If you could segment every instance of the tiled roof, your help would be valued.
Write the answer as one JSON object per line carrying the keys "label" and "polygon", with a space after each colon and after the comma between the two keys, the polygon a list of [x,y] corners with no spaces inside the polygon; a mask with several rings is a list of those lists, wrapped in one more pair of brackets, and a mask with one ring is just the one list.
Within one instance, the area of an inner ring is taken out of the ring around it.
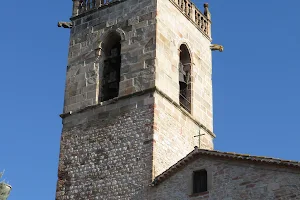
{"label": "tiled roof", "polygon": [[206,156],[223,158],[232,160],[243,161],[249,161],[255,163],[269,164],[286,167],[291,168],[296,168],[300,169],[300,162],[287,160],[283,160],[275,158],[259,156],[254,156],[246,154],[241,154],[229,152],[224,152],[212,150],[198,149],[198,147],[194,147],[196,148],[186,156],[161,174],[155,178],[151,185],[152,186],[154,186],[162,182],[169,177],[187,165],[191,162],[197,159],[201,156]]}

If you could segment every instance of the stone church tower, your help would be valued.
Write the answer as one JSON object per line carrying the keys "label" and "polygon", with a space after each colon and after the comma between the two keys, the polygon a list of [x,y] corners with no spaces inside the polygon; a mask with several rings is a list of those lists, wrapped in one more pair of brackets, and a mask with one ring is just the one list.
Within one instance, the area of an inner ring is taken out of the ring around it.
{"label": "stone church tower", "polygon": [[73,0],[73,14],[70,22],[59,23],[59,26],[71,29],[67,70],[64,107],[62,116],[63,126],[61,139],[56,200],[73,199],[140,199],[146,199],[151,193],[150,183],[159,175],[198,146],[202,149],[213,149],[213,140],[215,136],[213,132],[212,99],[212,60],[211,51],[222,47],[211,44],[211,19],[207,3],[202,13],[190,0],[130,0],[109,1],[91,0]]}

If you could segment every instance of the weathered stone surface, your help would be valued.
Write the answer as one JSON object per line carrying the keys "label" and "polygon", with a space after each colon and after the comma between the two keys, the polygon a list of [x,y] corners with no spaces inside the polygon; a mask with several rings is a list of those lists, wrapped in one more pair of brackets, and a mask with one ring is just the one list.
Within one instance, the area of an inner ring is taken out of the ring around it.
{"label": "weathered stone surface", "polygon": [[[154,66],[151,68],[138,68],[138,74],[130,73],[129,69],[135,69],[131,65],[139,62],[143,63],[145,59],[150,59],[143,56],[144,49],[151,54],[151,58],[155,58],[154,48],[155,24],[147,22],[155,18],[153,14],[157,8],[154,5],[155,0],[145,1],[128,0],[114,5],[105,7],[82,17],[78,16],[74,21],[74,26],[71,31],[69,53],[67,77],[65,102],[64,107],[64,113],[71,111],[74,112],[82,108],[90,102],[97,103],[101,92],[94,92],[95,96],[85,95],[89,97],[80,101],[69,99],[75,96],[83,94],[89,86],[95,86],[95,90],[100,90],[101,76],[103,68],[103,60],[97,54],[95,47],[102,43],[101,38],[113,30],[120,34],[122,40],[121,57],[122,55],[121,69],[125,68],[126,70],[121,70],[121,80],[134,79],[138,76],[146,76],[148,80],[142,87],[139,85],[133,85],[126,88],[120,86],[119,96],[127,95],[145,88],[149,88],[154,86]],[[146,45],[145,41],[152,40],[152,46]],[[141,16],[142,21],[139,20],[139,16]],[[90,71],[90,66],[94,67]],[[139,31],[142,27],[143,31]]]}
{"label": "weathered stone surface", "polygon": [[[216,159],[209,159],[204,156],[188,165],[155,187],[149,186],[153,179],[181,159],[196,146],[205,149],[213,149],[213,121],[212,90],[212,66],[211,49],[210,32],[210,24],[204,16],[210,18],[207,3],[203,16],[189,1],[155,0],[127,0],[116,1],[73,18],[69,48],[64,108],[60,155],[59,161],[56,200],[102,199],[107,200],[183,200],[187,199],[232,200],[262,199],[267,200],[280,199],[285,200],[300,199],[300,172],[295,170]],[[107,37],[113,30],[118,34],[121,45],[121,56],[120,81],[118,97],[103,102],[99,101],[104,64],[103,52]],[[188,47],[191,63],[191,115],[179,105],[179,50],[182,43]],[[192,172],[201,169],[207,169],[209,176],[209,187],[207,193],[191,196]],[[78,10],[74,6],[72,15],[78,15]],[[200,132],[201,136],[199,146],[199,138],[194,138]],[[79,0],[74,0],[74,5],[79,3]],[[96,0],[96,5],[100,5],[100,1]]]}
{"label": "weathered stone surface", "polygon": [[[229,160],[219,160],[206,157],[202,157],[186,166],[175,174],[157,186],[152,188],[150,199],[157,200],[168,200],[172,199],[189,200],[195,199],[214,200],[285,200],[300,199],[300,173],[299,169],[285,169],[283,168],[260,164],[251,164],[247,162],[240,162]],[[202,169],[206,169],[208,176],[208,192],[192,196],[192,179],[193,171],[201,170]]]}
{"label": "weathered stone surface", "polygon": [[214,136],[206,132],[199,124],[201,124],[211,131],[213,131],[212,104],[212,84],[211,76],[212,62],[210,46],[210,41],[183,15],[180,12],[170,1],[157,0],[157,20],[156,57],[155,70],[156,74],[155,83],[156,87],[177,104],[179,104],[179,53],[180,45],[185,44],[190,52],[192,64],[191,66],[192,80],[191,118],[183,112],[171,102],[157,92],[154,96],[155,98],[155,117],[154,122],[157,126],[154,130],[154,137],[155,141],[154,148],[154,163],[155,175],[160,174],[174,164],[197,146],[199,146],[199,138],[195,137],[201,130],[201,144],[200,148],[209,149],[213,149],[213,142]]}
{"label": "weathered stone surface", "polygon": [[[57,191],[57,200],[72,199],[134,199],[143,200],[149,199],[150,189],[149,185],[155,177],[180,159],[198,143],[197,135],[200,127],[205,125],[212,131],[211,58],[209,51],[210,42],[185,16],[181,14],[175,6],[168,1],[156,0],[126,0],[102,7],[96,10],[74,18],[74,26],[71,31],[64,108],[64,113],[69,113],[63,120],[63,130],[61,144],[59,173]],[[104,65],[104,47],[109,34],[113,31],[120,35],[121,51],[121,61],[119,91],[118,97],[100,103],[102,81]],[[191,50],[194,78],[192,115],[185,113],[179,105],[178,68],[179,57],[178,50],[181,43],[186,43]],[[205,136],[201,137],[201,148],[212,149],[214,135],[204,132]],[[206,96],[200,91],[206,91]],[[153,92],[157,90],[162,92]]]}
{"label": "weathered stone surface", "polygon": [[199,138],[193,136],[199,135],[199,129],[201,134],[205,134],[201,138],[201,144],[200,148],[205,149],[213,149],[213,136],[209,134],[200,128],[199,124],[195,123],[190,115],[186,114],[183,110],[176,107],[169,101],[158,93],[154,93],[155,103],[155,109],[154,122],[156,127],[154,130],[154,137],[155,141],[154,146],[154,161],[153,163],[155,171],[154,172],[155,176],[159,175],[182,158],[187,154],[194,149],[195,146],[199,146]]}
{"label": "weathered stone surface", "polygon": [[139,97],[134,97],[129,100],[120,100],[114,104],[110,104],[105,106],[99,106],[77,114],[71,115],[63,120],[64,125],[61,142],[60,159],[60,165],[58,175],[57,200],[68,199],[146,199],[148,187],[152,180],[152,165],[153,133],[151,124],[153,124],[153,109],[154,99],[147,94]]}

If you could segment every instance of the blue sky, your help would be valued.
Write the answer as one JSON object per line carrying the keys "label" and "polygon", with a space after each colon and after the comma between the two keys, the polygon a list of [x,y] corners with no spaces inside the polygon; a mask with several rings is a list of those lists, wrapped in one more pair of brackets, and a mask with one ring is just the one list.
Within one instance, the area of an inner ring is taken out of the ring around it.
{"label": "blue sky", "polygon": [[[285,2],[277,0],[261,1],[256,0],[248,1],[233,0],[229,1],[218,1],[208,0],[212,14],[213,26],[213,42],[224,45],[225,49],[223,53],[213,52],[214,129],[217,136],[215,140],[215,149],[226,151],[268,156],[300,161],[300,132],[298,127],[300,108],[299,80],[300,68],[300,28],[299,24],[300,14],[297,10],[300,6],[300,1],[292,0]],[[0,32],[1,48],[0,52],[1,64],[1,84],[0,145],[2,152],[0,159],[0,170],[6,169],[5,177],[13,186],[13,191],[9,200],[54,200],[55,194],[60,137],[62,125],[59,116],[62,110],[69,37],[69,30],[56,28],[57,21],[63,20],[67,21],[71,14],[72,0],[67,0],[58,2],[33,0],[29,1],[19,1],[7,2],[0,13],[2,20],[2,27]],[[202,7],[203,1],[194,1]]]}

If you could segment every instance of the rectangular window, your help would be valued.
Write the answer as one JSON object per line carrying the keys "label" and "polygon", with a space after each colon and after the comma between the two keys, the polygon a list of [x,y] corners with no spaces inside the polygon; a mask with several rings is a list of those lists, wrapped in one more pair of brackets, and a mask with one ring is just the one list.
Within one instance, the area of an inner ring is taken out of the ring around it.
{"label": "rectangular window", "polygon": [[206,192],[207,190],[207,171],[205,170],[199,170],[201,171],[197,171],[193,172],[193,193],[197,193]]}

